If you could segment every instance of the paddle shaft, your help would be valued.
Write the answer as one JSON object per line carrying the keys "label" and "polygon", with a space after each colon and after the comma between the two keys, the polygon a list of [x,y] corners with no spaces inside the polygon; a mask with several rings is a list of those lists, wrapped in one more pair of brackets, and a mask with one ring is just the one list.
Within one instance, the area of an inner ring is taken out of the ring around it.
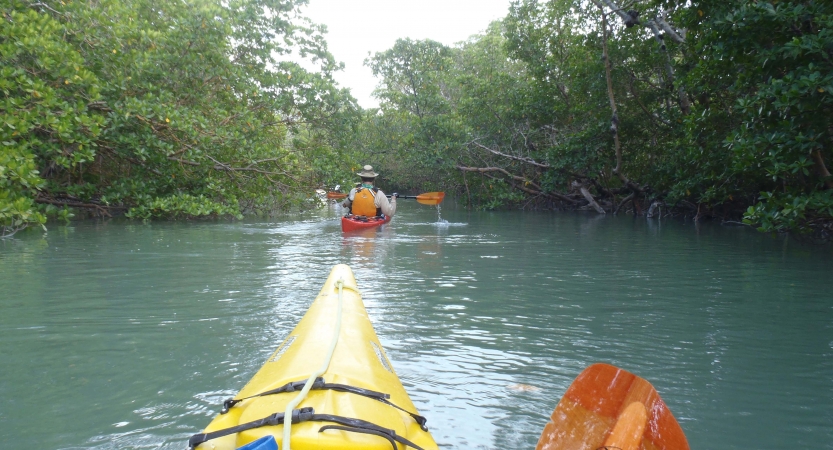
{"label": "paddle shaft", "polygon": [[[341,199],[345,198],[349,195],[345,193],[340,193],[330,192],[332,193],[328,193],[328,198],[333,199]],[[416,199],[420,196],[413,196],[397,195],[397,198],[410,199]],[[386,195],[386,197],[390,198],[393,196],[391,195]]]}
{"label": "paddle shaft", "polygon": [[[401,196],[397,195],[397,198],[410,199],[416,199],[419,203],[427,205],[438,205],[443,201],[445,194],[444,192],[428,192],[430,193],[425,193],[415,196]],[[327,192],[327,199],[343,199],[348,197],[347,193]],[[392,195],[388,195],[385,197],[392,197]]]}

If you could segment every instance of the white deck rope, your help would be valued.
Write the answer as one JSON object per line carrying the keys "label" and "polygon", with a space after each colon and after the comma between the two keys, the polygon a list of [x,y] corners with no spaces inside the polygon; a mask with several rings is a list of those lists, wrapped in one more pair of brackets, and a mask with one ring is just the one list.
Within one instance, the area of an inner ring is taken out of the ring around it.
{"label": "white deck rope", "polygon": [[358,292],[356,288],[344,285],[344,279],[340,278],[335,284],[338,289],[338,308],[335,329],[331,343],[325,359],[321,367],[309,377],[301,391],[286,407],[284,414],[284,423],[282,447],[283,450],[290,450],[290,442],[292,419],[292,412],[306,397],[312,386],[316,378],[322,375],[327,371],[339,339],[342,319],[343,299],[343,289],[346,287]]}

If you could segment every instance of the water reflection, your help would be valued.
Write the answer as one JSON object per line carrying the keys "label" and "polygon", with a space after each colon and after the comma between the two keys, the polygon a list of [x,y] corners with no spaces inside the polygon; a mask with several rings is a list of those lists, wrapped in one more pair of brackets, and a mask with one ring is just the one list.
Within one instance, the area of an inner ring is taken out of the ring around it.
{"label": "water reflection", "polygon": [[699,233],[679,222],[603,216],[497,212],[474,213],[446,208],[442,217],[432,208],[404,202],[390,225],[349,235],[341,234],[338,206],[282,222],[162,224],[111,221],[54,228],[45,238],[33,234],[0,244],[0,347],[6,363],[0,391],[7,404],[0,412],[0,438],[13,448],[183,448],[188,436],[205,425],[226,398],[237,392],[301,318],[333,265],[347,262],[354,270],[370,316],[395,369],[443,448],[532,448],[545,421],[569,383],[587,365],[604,360],[639,374],[653,382],[681,423],[694,448],[825,448],[833,437],[833,394],[833,304],[826,285],[832,269],[829,252],[792,241],[788,245],[742,229],[700,225]]}
{"label": "water reflection", "polygon": [[[385,256],[376,252],[376,247],[377,239],[381,237],[383,232],[382,227],[354,231],[347,233],[343,233],[341,252],[342,259],[350,259],[367,263],[373,260],[376,255]],[[380,250],[386,246],[380,245]]]}

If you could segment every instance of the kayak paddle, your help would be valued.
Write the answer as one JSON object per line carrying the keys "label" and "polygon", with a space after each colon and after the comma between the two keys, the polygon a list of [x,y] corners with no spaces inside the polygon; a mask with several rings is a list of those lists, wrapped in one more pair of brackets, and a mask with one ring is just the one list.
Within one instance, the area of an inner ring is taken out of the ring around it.
{"label": "kayak paddle", "polygon": [[[429,192],[414,196],[397,196],[397,198],[408,199],[416,199],[418,203],[429,205],[438,205],[443,201],[445,194],[444,192]],[[347,197],[348,193],[331,192],[327,192],[327,199],[343,199]]]}
{"label": "kayak paddle", "polygon": [[624,370],[607,364],[594,364],[583,371],[572,383],[551,415],[551,420],[545,426],[535,450],[609,449],[634,450],[645,448],[660,450],[689,450],[688,442],[680,426],[655,389],[648,381]]}
{"label": "kayak paddle", "polygon": [[444,192],[429,192],[414,196],[398,196],[398,198],[411,199],[416,199],[418,203],[429,205],[438,205],[443,201],[445,194]]}

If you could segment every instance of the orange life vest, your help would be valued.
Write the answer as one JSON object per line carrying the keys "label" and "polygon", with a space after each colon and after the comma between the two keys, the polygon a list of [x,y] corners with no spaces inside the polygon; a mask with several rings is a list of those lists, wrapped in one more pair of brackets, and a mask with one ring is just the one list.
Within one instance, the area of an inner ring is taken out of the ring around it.
{"label": "orange life vest", "polygon": [[362,216],[366,216],[370,217],[379,215],[375,203],[375,194],[374,189],[362,188],[358,188],[354,197],[351,209],[352,214]]}

